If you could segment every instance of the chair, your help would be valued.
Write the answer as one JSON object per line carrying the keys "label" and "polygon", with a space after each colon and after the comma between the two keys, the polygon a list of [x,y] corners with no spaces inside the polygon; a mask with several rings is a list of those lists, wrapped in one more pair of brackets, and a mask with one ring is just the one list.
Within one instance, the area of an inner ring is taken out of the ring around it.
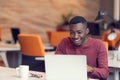
{"label": "chair", "polygon": [[107,38],[109,34],[106,32],[104,32],[101,39],[104,41],[108,42],[108,46],[111,47],[113,48],[111,49],[115,49],[117,44],[116,44],[120,39],[120,33],[117,33],[117,37],[113,40],[109,41],[111,40],[107,40],[109,39]]}
{"label": "chair", "polygon": [[[30,66],[30,70],[34,70],[38,71],[38,68],[37,70],[36,65],[39,65],[36,63],[40,63],[36,61],[35,62],[35,57],[44,57],[44,52],[45,54],[43,43],[41,38],[40,35],[32,34],[19,34],[18,36],[18,40],[21,48],[22,60],[20,61],[23,61],[18,63],[20,64],[21,63],[25,65],[26,65],[26,64]],[[44,63],[42,63],[42,64],[44,68]],[[44,71],[43,69],[42,71]]]}
{"label": "chair", "polygon": [[40,36],[39,35],[31,34],[19,34],[18,36],[18,40],[20,44],[21,48],[21,51],[23,55],[30,56],[42,56],[43,58],[45,51],[44,53],[44,48],[42,40]]}
{"label": "chair", "polygon": [[108,42],[104,41],[103,42],[106,48],[108,54]]}
{"label": "chair", "polygon": [[0,28],[0,42],[2,39],[2,28]]}
{"label": "chair", "polygon": [[53,32],[49,31],[46,31],[48,39],[49,39],[49,44],[51,41],[51,33]]}
{"label": "chair", "polygon": [[51,46],[57,47],[57,46],[62,39],[66,37],[69,37],[69,32],[49,32],[48,37],[49,35],[49,41]]}

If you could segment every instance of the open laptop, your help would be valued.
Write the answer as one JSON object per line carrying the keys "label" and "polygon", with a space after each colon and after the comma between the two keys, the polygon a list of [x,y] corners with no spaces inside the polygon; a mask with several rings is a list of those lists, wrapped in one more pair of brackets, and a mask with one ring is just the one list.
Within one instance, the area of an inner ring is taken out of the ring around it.
{"label": "open laptop", "polygon": [[45,64],[46,76],[46,80],[87,80],[87,67],[86,60],[86,56],[82,55],[45,55]]}
{"label": "open laptop", "polygon": [[18,38],[18,34],[20,34],[20,29],[18,28],[11,28],[12,37],[15,44],[16,42],[17,44]]}

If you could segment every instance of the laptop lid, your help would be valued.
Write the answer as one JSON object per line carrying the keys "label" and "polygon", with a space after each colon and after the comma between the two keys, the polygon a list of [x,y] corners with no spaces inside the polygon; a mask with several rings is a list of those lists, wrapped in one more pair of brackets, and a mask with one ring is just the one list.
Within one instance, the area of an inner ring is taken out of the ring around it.
{"label": "laptop lid", "polygon": [[87,69],[86,60],[86,56],[84,55],[45,55],[45,62],[46,76],[46,80],[87,80]]}
{"label": "laptop lid", "polygon": [[18,34],[20,34],[20,29],[18,28],[11,28],[12,37],[15,44],[18,40]]}

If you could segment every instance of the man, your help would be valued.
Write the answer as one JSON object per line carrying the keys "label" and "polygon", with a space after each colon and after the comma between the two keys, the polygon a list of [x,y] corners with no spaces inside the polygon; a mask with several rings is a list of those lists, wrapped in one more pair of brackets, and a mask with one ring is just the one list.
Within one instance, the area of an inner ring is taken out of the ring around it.
{"label": "man", "polygon": [[89,30],[87,26],[87,22],[83,17],[79,16],[76,16],[72,18],[69,24],[70,33],[70,37],[64,38],[57,47],[55,54],[59,54],[74,55],[86,55],[87,59],[87,64],[88,66],[87,65],[88,78],[102,79],[106,79],[107,78],[109,74],[108,65],[107,52],[105,46],[101,40],[88,37]]}

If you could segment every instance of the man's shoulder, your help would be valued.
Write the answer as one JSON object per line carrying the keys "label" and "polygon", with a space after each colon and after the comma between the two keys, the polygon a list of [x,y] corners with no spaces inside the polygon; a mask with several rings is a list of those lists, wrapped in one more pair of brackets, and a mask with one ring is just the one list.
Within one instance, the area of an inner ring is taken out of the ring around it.
{"label": "man's shoulder", "polygon": [[92,46],[97,47],[95,48],[101,49],[99,48],[104,46],[104,45],[103,41],[99,39],[95,38],[90,38],[89,44]]}
{"label": "man's shoulder", "polygon": [[101,39],[95,38],[89,38],[91,42],[98,43],[102,43],[103,41]]}
{"label": "man's shoulder", "polygon": [[58,46],[65,47],[66,46],[70,46],[71,45],[71,41],[69,37],[65,37],[67,38],[63,38],[60,42]]}

